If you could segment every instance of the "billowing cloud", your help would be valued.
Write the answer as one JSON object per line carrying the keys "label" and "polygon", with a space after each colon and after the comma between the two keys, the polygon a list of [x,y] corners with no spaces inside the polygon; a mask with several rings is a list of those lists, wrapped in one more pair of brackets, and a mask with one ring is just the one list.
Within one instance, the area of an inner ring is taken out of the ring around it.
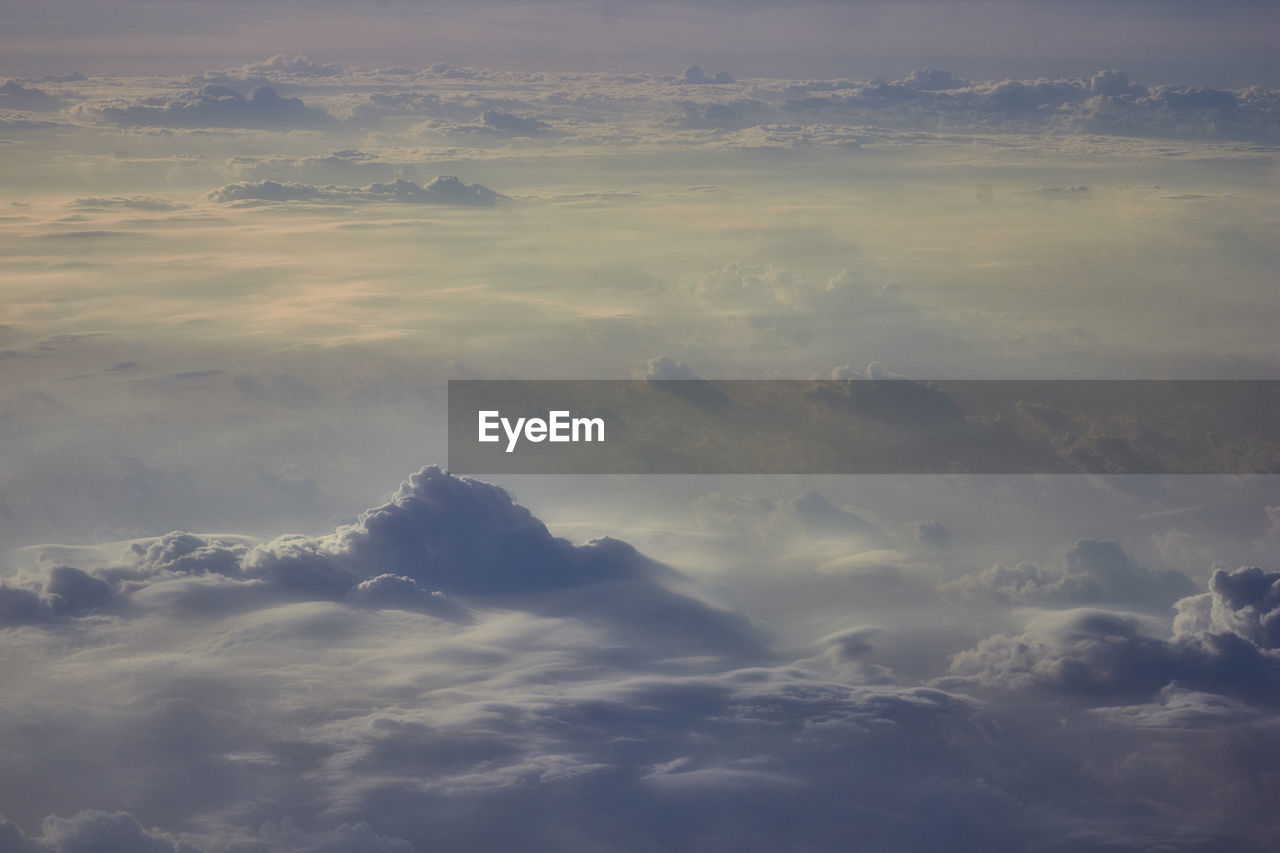
{"label": "billowing cloud", "polygon": [[209,84],[174,98],[155,97],[136,103],[109,103],[89,110],[109,123],[125,126],[190,128],[257,128],[283,130],[293,128],[322,126],[331,119],[324,111],[304,104],[301,98],[280,96],[271,86],[260,86],[252,90],[247,97],[239,91],[223,85]]}
{"label": "billowing cloud", "polygon": [[1004,603],[1045,605],[1121,603],[1166,607],[1195,592],[1195,586],[1183,573],[1170,569],[1149,569],[1138,564],[1118,543],[1102,540],[1080,540],[1073,545],[1059,562],[1044,567],[1025,561],[1012,566],[999,564],[954,582],[949,588],[965,594],[992,596]]}
{"label": "billowing cloud", "polygon": [[730,84],[734,82],[733,77],[724,71],[720,71],[711,76],[707,75],[699,65],[695,64],[685,68],[679,78],[681,82],[693,84]]}
{"label": "billowing cloud", "polygon": [[1237,91],[1171,86],[1146,87],[1129,81],[1126,72],[1102,70],[1087,80],[1075,79],[967,83],[940,69],[925,69],[893,83],[878,79],[833,90],[817,86],[804,97],[793,97],[783,106],[794,115],[810,114],[837,115],[848,121],[877,121],[896,126],[947,127],[997,125],[1028,130],[1038,127],[1064,127],[1071,131],[1174,138],[1245,140],[1271,144],[1280,138],[1280,116],[1274,95],[1259,88]]}
{"label": "billowing cloud", "polygon": [[1180,601],[1177,606],[1178,614],[1174,624],[1175,632],[1186,635],[1231,634],[1269,651],[1280,649],[1280,572],[1266,572],[1256,566],[1229,572],[1217,569],[1210,578],[1210,592]]}
{"label": "billowing cloud", "polygon": [[15,824],[0,817],[0,848],[9,853],[91,853],[128,850],[140,853],[204,853],[200,848],[163,831],[145,828],[133,815],[123,812],[108,813],[95,810],[86,810],[67,818],[51,816],[43,822],[41,836],[29,837]]}
{"label": "billowing cloud", "polygon": [[986,685],[1010,688],[1043,688],[1093,699],[1122,697],[1147,698],[1174,682],[1192,689],[1274,706],[1280,699],[1280,655],[1276,655],[1272,627],[1276,610],[1271,586],[1277,576],[1252,567],[1230,572],[1216,572],[1210,593],[1179,600],[1173,635],[1163,639],[1151,633],[1151,624],[1132,614],[1083,609],[1041,614],[1033,618],[1025,633],[996,635],[955,656],[951,669],[958,677]]}
{"label": "billowing cloud", "polygon": [[[967,698],[961,690],[1041,688],[1095,705],[1077,724],[1145,732],[1236,721],[1259,726],[1256,704],[1274,701],[1271,652],[1246,638],[1264,636],[1273,608],[1272,577],[1249,569],[1215,578],[1208,605],[1186,604],[1174,638],[1157,639],[1151,619],[1079,609],[1037,617],[1022,635],[993,637],[955,658],[950,679],[930,687],[881,662],[910,627],[856,623],[799,645],[775,646],[745,616],[684,575],[613,539],[576,545],[559,538],[501,488],[426,468],[410,477],[389,499],[326,536],[284,536],[268,542],[179,532],[133,543],[120,558],[25,572],[30,593],[48,603],[46,618],[8,621],[33,709],[2,706],[0,728],[41,723],[41,739],[19,740],[0,776],[26,780],[26,793],[0,830],[10,850],[37,853],[102,849],[173,851],[403,851],[430,846],[518,846],[531,850],[594,849],[607,842],[620,849],[776,849],[799,838],[816,849],[833,849],[857,831],[877,838],[876,849],[934,850],[937,834],[964,828],[972,850],[1042,844],[1082,832],[1112,844],[1207,835],[1213,809],[1189,809],[1172,825],[1111,819],[1089,807],[1089,797],[1027,787],[1021,767],[1090,785],[1084,764],[1107,757],[1086,744],[1076,755],[995,700]],[[755,508],[765,525],[785,522],[801,541],[853,542],[880,534],[856,511],[811,493]],[[1104,578],[1138,571],[1119,550],[1091,541],[1074,548],[1067,567]],[[87,692],[95,702],[64,705],[45,698]],[[46,763],[52,742],[68,757],[55,768]],[[60,644],[74,634],[77,652],[66,657]],[[80,552],[64,548],[50,553],[65,562]],[[1121,804],[1140,795],[1120,785]]]}

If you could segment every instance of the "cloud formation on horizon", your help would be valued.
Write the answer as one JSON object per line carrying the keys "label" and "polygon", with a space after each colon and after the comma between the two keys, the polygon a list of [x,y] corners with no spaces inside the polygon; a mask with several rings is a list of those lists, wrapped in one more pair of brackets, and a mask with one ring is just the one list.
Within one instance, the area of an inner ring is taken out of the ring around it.
{"label": "cloud formation on horizon", "polygon": [[[884,632],[854,626],[787,655],[743,614],[713,600],[687,578],[613,539],[576,546],[558,538],[500,488],[428,468],[411,476],[388,501],[324,537],[284,536],[269,542],[178,533],[134,544],[121,559],[88,571],[58,564],[26,571],[3,582],[4,630],[30,668],[14,684],[34,706],[4,708],[0,724],[10,728],[41,713],[45,734],[16,748],[4,784],[29,780],[0,830],[9,851],[62,853],[111,845],[162,852],[405,850],[439,844],[548,850],[734,847],[759,851],[802,842],[825,850],[856,829],[872,849],[925,850],[963,828],[961,850],[1084,842],[1222,844],[1262,850],[1266,823],[1223,833],[1215,806],[1183,811],[1176,819],[1114,820],[1090,805],[1090,762],[1113,765],[1096,731],[1193,728],[1225,718],[1266,740],[1263,711],[1276,703],[1276,574],[1252,569],[1215,573],[1210,591],[1180,600],[1172,638],[1159,640],[1146,617],[1099,610],[1041,611],[1020,635],[996,634],[955,658],[950,675],[931,687],[875,663]],[[839,536],[867,536],[868,523],[811,493],[786,510],[801,524]],[[1067,556],[1067,573],[1127,578],[1135,571],[1111,545],[1085,541]],[[1043,688],[1058,696],[1070,722],[1065,741],[1053,746],[1025,705]],[[1153,796],[1179,802],[1183,792],[1112,780],[1104,782],[1121,804]],[[1040,793],[1026,787],[1020,767],[1065,779],[1069,790]],[[1261,788],[1232,807],[1238,816],[1260,814],[1267,796]],[[97,703],[65,705],[41,698],[96,690]],[[53,741],[69,749],[66,767],[46,762]],[[80,636],[81,657],[66,657],[59,647],[70,636]],[[117,741],[132,753],[128,773],[118,767]],[[155,651],[150,631],[168,635],[170,652]],[[32,812],[45,819],[39,834],[30,834]],[[1003,690],[974,698],[969,688]]]}

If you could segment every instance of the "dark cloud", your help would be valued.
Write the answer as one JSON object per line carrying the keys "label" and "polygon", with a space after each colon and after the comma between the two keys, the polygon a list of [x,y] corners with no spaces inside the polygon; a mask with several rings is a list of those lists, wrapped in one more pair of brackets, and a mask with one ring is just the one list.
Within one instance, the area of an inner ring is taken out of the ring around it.
{"label": "dark cloud", "polygon": [[0,584],[0,626],[28,624],[44,621],[52,617],[53,613],[52,603],[33,589],[5,584]]}
{"label": "dark cloud", "polygon": [[442,204],[466,206],[490,206],[507,198],[479,184],[466,184],[452,176],[438,176],[424,186],[400,178],[386,184],[372,184],[361,188],[333,186],[319,186],[271,181],[231,183],[209,193],[210,200],[226,203],[255,203],[300,201],[334,203],[367,203]]}
{"label": "dark cloud", "polygon": [[815,85],[787,100],[783,107],[795,115],[815,114],[852,123],[881,123],[887,126],[961,130],[999,127],[1011,130],[1058,128],[1076,132],[1145,137],[1236,140],[1273,144],[1280,139],[1280,99],[1275,92],[1256,88],[1235,91],[1173,86],[1146,87],[1132,82],[1122,71],[1101,71],[1086,80],[1072,79],[967,83],[942,70],[928,68],[893,83],[878,80],[842,87]]}
{"label": "dark cloud", "polygon": [[681,82],[691,84],[731,84],[735,82],[732,76],[722,70],[711,76],[707,75],[699,65],[695,64],[685,68],[679,78]]}
{"label": "dark cloud", "polygon": [[118,196],[109,198],[99,197],[91,197],[77,198],[68,205],[78,210],[111,210],[120,209],[144,212],[167,212],[181,209],[182,206],[147,196]]}
{"label": "dark cloud", "polygon": [[939,521],[918,522],[915,526],[914,534],[917,541],[926,548],[932,550],[943,550],[949,547],[951,543],[951,534],[947,527]]}
{"label": "dark cloud", "polygon": [[15,824],[0,817],[0,851],[7,853],[148,853],[203,853],[202,849],[156,828],[148,830],[131,814],[120,812],[111,813],[88,809],[68,818],[50,816],[43,821],[41,836],[29,837]]}
{"label": "dark cloud", "polygon": [[112,590],[108,583],[74,567],[60,566],[51,569],[44,586],[46,594],[52,597],[54,601],[53,608],[56,613],[77,616],[99,611],[110,603],[112,596]]}
{"label": "dark cloud", "polygon": [[869,381],[850,381],[841,386],[823,385],[812,395],[820,402],[837,410],[888,423],[903,429],[952,430],[963,426],[965,419],[964,411],[948,393],[932,383],[886,379],[873,379]]}
{"label": "dark cloud", "polygon": [[110,104],[91,110],[105,121],[122,126],[172,127],[181,128],[258,128],[279,130],[323,126],[332,119],[321,109],[306,106],[299,97],[281,97],[271,86],[258,86],[247,96],[229,86],[210,84],[171,99],[158,96],[133,104]]}
{"label": "dark cloud", "polygon": [[654,388],[677,398],[690,405],[713,412],[722,413],[729,410],[733,405],[726,393],[712,382],[704,380],[683,362],[676,361],[666,356],[647,360],[647,368],[644,378]]}
{"label": "dark cloud", "polygon": [[80,617],[104,611],[115,603],[114,591],[107,581],[70,566],[54,566],[36,576],[27,578],[25,585],[8,580],[0,582],[0,628],[11,625],[46,623],[61,617]]}
{"label": "dark cloud", "polygon": [[744,98],[722,103],[700,104],[686,104],[683,108],[683,114],[673,119],[673,123],[679,128],[696,130],[711,129],[735,130],[762,124],[769,120],[773,112],[764,103],[756,99]]}
{"label": "dark cloud", "polygon": [[685,364],[664,356],[648,360],[645,380],[654,381],[690,380],[696,381],[701,378]]}
{"label": "dark cloud", "polygon": [[309,833],[286,819],[278,824],[268,823],[259,828],[254,838],[238,840],[227,846],[227,853],[414,853],[414,847],[408,841],[379,834],[367,823],[342,824],[333,829]]}
{"label": "dark cloud", "polygon": [[0,109],[25,110],[49,110],[58,109],[63,106],[63,101],[38,88],[32,87],[24,87],[12,79],[0,86]]}

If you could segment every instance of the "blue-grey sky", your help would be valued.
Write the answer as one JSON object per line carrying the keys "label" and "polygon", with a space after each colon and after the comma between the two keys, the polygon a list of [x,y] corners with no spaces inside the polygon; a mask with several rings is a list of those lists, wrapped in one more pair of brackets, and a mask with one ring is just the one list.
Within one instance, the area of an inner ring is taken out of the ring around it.
{"label": "blue-grey sky", "polygon": [[1279,37],[1276,6],[1263,0],[1206,3],[1193,0],[1090,0],[1068,3],[1045,0],[811,0],[771,0],[635,3],[596,0],[543,2],[431,2],[408,0],[350,3],[333,0],[257,3],[204,0],[95,2],[15,0],[0,12],[0,45],[14,74],[186,71],[278,53],[305,54],[351,64],[421,64],[438,61],[513,69],[656,72],[701,60],[741,76],[838,77],[899,76],[920,66],[939,66],[982,79],[1077,76],[1102,68],[1120,68],[1166,82],[1219,86],[1275,85],[1280,76],[1274,46]]}

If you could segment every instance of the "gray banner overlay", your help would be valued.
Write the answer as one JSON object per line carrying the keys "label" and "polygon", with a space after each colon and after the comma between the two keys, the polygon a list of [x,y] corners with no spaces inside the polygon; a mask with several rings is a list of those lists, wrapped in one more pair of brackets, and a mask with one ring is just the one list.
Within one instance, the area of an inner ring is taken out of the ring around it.
{"label": "gray banner overlay", "polygon": [[1280,474],[1280,382],[1269,380],[851,380],[455,380],[449,382],[449,468],[459,474],[1225,474]]}

